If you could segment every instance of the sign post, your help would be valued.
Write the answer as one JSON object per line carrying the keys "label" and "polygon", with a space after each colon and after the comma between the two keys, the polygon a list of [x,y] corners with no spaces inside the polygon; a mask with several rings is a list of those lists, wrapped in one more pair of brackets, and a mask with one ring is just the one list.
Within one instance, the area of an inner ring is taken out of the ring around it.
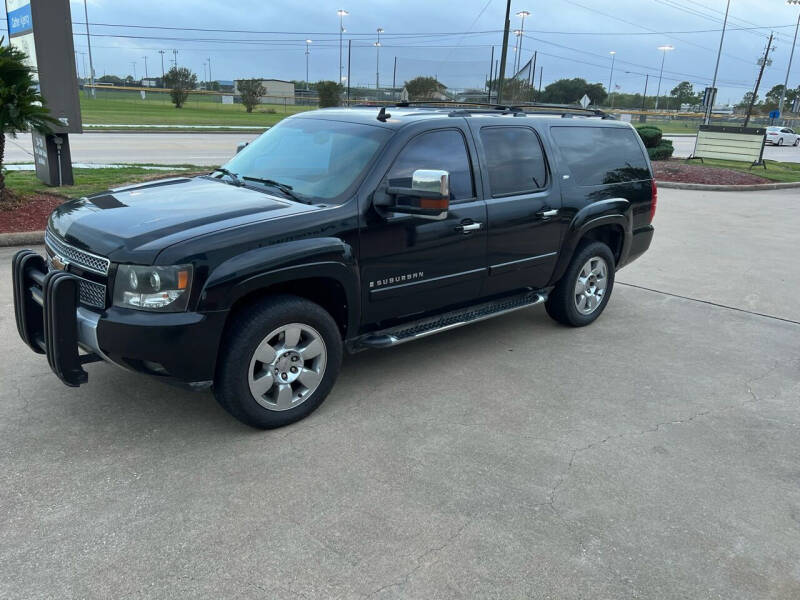
{"label": "sign post", "polygon": [[47,185],[70,185],[74,184],[69,145],[69,133],[82,133],[82,126],[76,72],[69,0],[5,0],[10,44],[26,53],[28,66],[35,70],[34,78],[51,114],[60,124],[52,127],[52,133],[44,135],[33,131],[33,145],[37,177]]}

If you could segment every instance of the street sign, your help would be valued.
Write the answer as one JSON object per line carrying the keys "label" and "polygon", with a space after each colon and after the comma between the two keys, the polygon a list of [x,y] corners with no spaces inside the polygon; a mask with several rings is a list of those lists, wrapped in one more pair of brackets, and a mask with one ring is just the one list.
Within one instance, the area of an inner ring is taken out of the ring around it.
{"label": "street sign", "polygon": [[580,101],[579,101],[581,105],[584,109],[588,107],[591,102],[591,99],[587,96],[589,95],[584,94]]}
{"label": "street sign", "polygon": [[702,106],[706,107],[713,106],[716,97],[717,89],[718,88],[706,87],[703,95]]}
{"label": "street sign", "polygon": [[771,112],[770,110],[769,117],[771,119],[776,119],[780,117],[780,112],[777,110],[772,110]]}

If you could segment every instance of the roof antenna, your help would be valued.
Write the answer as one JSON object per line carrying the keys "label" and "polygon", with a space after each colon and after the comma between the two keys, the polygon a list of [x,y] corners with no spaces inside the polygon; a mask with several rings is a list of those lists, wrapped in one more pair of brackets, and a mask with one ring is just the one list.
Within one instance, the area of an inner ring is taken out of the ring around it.
{"label": "roof antenna", "polygon": [[382,106],[376,119],[382,122],[386,122],[391,116],[392,115],[386,112],[386,107]]}

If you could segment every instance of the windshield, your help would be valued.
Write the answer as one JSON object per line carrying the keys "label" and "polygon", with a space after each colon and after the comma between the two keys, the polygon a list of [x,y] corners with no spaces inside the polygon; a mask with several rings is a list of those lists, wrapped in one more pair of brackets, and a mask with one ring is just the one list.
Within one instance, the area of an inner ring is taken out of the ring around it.
{"label": "windshield", "polygon": [[382,128],[361,124],[306,118],[286,119],[270,129],[246,147],[222,167],[242,178],[251,178],[267,180],[290,186],[292,191],[299,196],[331,200],[340,196],[357,181],[379,149],[392,133]]}

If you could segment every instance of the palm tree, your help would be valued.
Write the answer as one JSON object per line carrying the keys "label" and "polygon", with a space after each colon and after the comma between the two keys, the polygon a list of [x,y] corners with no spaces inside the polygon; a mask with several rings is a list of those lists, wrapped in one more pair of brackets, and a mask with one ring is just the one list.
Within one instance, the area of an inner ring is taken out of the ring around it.
{"label": "palm tree", "polygon": [[26,54],[13,46],[0,46],[0,201],[4,200],[8,193],[5,187],[5,179],[2,167],[5,147],[5,135],[9,134],[13,139],[17,133],[33,129],[45,133],[51,130],[50,126],[59,124],[50,115],[43,98],[34,85],[33,69],[25,64]]}

